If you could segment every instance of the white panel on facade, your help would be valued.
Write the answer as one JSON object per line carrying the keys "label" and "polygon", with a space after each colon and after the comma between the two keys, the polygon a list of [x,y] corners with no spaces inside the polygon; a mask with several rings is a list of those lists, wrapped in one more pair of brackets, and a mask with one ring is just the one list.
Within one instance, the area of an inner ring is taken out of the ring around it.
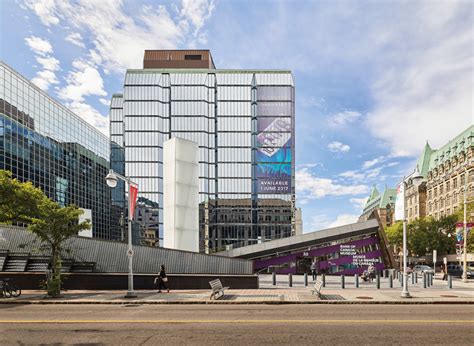
{"label": "white panel on facade", "polygon": [[289,85],[293,86],[294,85],[292,75],[291,73],[257,73],[256,75],[255,73],[256,80],[256,84],[259,85]]}
{"label": "white panel on facade", "polygon": [[181,139],[175,137],[163,143],[164,151],[164,168],[163,172],[164,188],[164,247],[189,251],[199,252],[199,214],[198,210],[199,198],[198,157],[198,147],[197,143]]}
{"label": "white panel on facade", "polygon": [[253,74],[249,73],[218,73],[217,75],[216,73],[217,84],[224,85],[251,85],[253,76]]}

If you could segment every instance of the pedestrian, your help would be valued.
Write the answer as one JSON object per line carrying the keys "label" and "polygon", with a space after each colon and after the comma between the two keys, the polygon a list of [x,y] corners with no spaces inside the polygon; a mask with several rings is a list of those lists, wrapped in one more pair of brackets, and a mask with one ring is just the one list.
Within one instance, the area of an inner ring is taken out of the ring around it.
{"label": "pedestrian", "polygon": [[447,280],[447,268],[444,264],[443,262],[441,265],[441,270],[443,274],[442,280],[445,281],[443,280]]}
{"label": "pedestrian", "polygon": [[155,278],[155,285],[157,280],[158,282],[159,288],[158,293],[162,293],[161,289],[163,288],[167,290],[168,294],[170,290],[167,285],[168,281],[168,278],[166,274],[165,267],[164,265],[161,265],[160,271],[158,276],[159,277]]}
{"label": "pedestrian", "polygon": [[314,260],[311,264],[310,269],[312,274],[312,278],[314,282],[315,281],[317,276],[316,269],[317,265],[316,267],[316,263]]}

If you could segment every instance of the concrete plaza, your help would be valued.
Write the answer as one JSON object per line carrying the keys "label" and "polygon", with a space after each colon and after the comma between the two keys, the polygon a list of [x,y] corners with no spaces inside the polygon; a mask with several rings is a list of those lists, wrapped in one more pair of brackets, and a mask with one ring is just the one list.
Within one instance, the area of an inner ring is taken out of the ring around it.
{"label": "concrete plaza", "polygon": [[339,304],[343,303],[354,304],[360,303],[415,304],[437,303],[474,304],[474,279],[465,284],[458,279],[453,280],[453,289],[448,289],[446,281],[442,281],[440,277],[435,278],[432,286],[424,288],[420,279],[417,284],[409,284],[409,288],[412,298],[400,298],[401,286],[398,280],[393,281],[393,288],[389,288],[388,278],[381,278],[380,289],[376,289],[376,282],[360,282],[359,288],[355,288],[354,277],[345,277],[345,288],[341,289],[341,278],[337,276],[326,276],[326,287],[322,287],[320,299],[310,291],[313,284],[309,276],[308,288],[304,286],[304,276],[293,276],[293,287],[289,287],[287,275],[277,275],[277,285],[272,285],[272,275],[259,275],[259,289],[227,289],[225,296],[217,300],[209,300],[211,290],[173,290],[169,293],[158,293],[153,289],[136,291],[138,298],[128,299],[124,298],[124,291],[78,291],[65,291],[62,297],[54,299],[45,297],[44,291],[25,290],[19,298],[0,298],[0,303],[65,304],[77,303],[82,304],[123,304],[127,303],[142,304],[247,304],[283,304],[287,303],[300,304],[308,303],[313,304]]}

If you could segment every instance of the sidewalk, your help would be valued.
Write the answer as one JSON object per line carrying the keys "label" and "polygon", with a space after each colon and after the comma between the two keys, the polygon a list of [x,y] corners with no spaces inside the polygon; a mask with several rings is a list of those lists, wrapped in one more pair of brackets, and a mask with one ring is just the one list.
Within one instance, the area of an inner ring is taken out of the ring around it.
{"label": "sidewalk", "polygon": [[360,283],[360,288],[355,288],[353,277],[346,277],[346,288],[342,290],[339,277],[326,277],[326,287],[321,289],[321,299],[310,293],[311,281],[309,287],[305,287],[302,276],[293,276],[293,287],[288,287],[288,277],[282,275],[277,277],[277,285],[273,287],[270,275],[260,275],[260,289],[236,290],[227,290],[225,296],[217,300],[209,300],[211,290],[180,290],[159,294],[154,290],[137,290],[137,298],[124,298],[125,291],[67,291],[63,293],[63,297],[54,299],[45,297],[44,291],[24,291],[19,298],[0,298],[0,304],[474,304],[474,279],[467,283],[453,280],[453,289],[448,289],[446,282],[436,279],[433,286],[424,289],[421,283],[408,285],[412,298],[400,298],[401,288],[397,279],[394,283],[394,288],[389,288],[388,279],[381,279],[381,289],[377,289],[375,283]]}

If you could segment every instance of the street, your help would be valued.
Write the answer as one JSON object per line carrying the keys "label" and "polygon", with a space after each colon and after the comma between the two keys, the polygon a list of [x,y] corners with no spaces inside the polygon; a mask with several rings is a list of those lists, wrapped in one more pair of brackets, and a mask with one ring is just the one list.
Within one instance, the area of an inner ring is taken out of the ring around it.
{"label": "street", "polygon": [[238,345],[269,344],[303,345],[326,344],[432,344],[469,345],[474,338],[474,305],[306,305],[302,304],[288,305],[186,305],[182,304],[164,305],[110,305],[106,304],[60,305],[0,305],[0,345],[41,344],[133,345],[176,344]]}

